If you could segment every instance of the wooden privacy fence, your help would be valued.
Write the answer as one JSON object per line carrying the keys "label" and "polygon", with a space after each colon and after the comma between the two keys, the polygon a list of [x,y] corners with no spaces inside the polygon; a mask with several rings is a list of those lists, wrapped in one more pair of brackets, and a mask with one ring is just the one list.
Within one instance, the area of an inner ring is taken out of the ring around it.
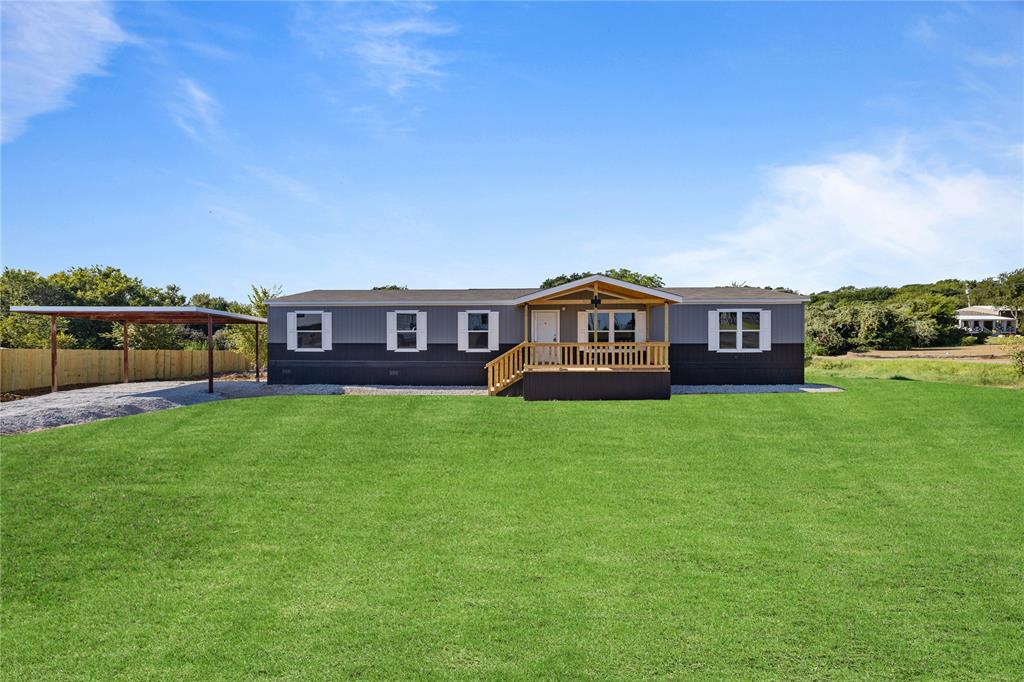
{"label": "wooden privacy fence", "polygon": [[[172,379],[181,379],[207,376],[207,350],[129,350],[129,372],[131,381]],[[58,350],[58,381],[60,385],[117,383],[122,380],[123,351],[119,350],[69,350]],[[50,349],[15,349],[1,348],[0,353],[0,388],[3,392],[50,387],[51,382]],[[233,351],[214,351],[214,372],[244,371],[249,368],[245,356]]]}

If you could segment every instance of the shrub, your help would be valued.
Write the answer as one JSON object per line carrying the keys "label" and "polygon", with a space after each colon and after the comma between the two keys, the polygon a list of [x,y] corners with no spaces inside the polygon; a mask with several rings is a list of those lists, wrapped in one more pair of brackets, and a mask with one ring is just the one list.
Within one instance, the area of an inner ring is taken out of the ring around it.
{"label": "shrub", "polygon": [[978,344],[978,338],[974,336],[968,335],[963,337],[960,341],[960,346],[972,346]]}
{"label": "shrub", "polygon": [[1011,342],[1006,344],[1008,348],[1008,355],[1016,373],[1019,377],[1024,377],[1024,340],[1020,337],[1014,337]]}

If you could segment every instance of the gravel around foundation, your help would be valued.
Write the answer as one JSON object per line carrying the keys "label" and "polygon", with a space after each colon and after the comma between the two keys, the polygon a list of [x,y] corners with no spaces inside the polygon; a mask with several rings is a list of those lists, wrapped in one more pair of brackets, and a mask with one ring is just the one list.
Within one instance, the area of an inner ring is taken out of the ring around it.
{"label": "gravel around foundation", "polygon": [[779,385],[673,385],[671,389],[672,395],[724,394],[773,393],[824,393],[841,392],[843,389],[834,386],[818,384],[781,384]]}
{"label": "gravel around foundation", "polygon": [[[486,396],[486,390],[477,386],[418,386],[344,385],[315,384],[309,385],[270,385],[253,381],[215,381],[213,394],[207,393],[207,381],[154,381],[92,387],[36,396],[0,404],[0,434],[10,434],[82,423],[98,420],[168,409],[219,400],[284,395],[419,395]],[[677,395],[720,393],[803,393],[836,392],[842,389],[824,385],[806,384],[802,385],[672,386],[672,394]]]}

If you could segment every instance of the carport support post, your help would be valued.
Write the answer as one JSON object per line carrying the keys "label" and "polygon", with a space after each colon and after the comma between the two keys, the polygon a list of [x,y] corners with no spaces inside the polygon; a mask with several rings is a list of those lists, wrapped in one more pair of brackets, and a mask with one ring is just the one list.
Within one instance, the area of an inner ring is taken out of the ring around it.
{"label": "carport support post", "polygon": [[57,314],[51,314],[50,338],[51,350],[51,392],[57,392],[58,388],[57,369],[58,369],[57,350]]}
{"label": "carport support post", "polygon": [[255,323],[255,374],[257,384],[260,380],[260,327],[259,323]]}
{"label": "carport support post", "polygon": [[213,334],[213,325],[212,316],[208,316],[207,325],[208,364],[208,393],[213,393],[214,359]]}
{"label": "carport support post", "polygon": [[122,360],[123,368],[123,383],[129,383],[129,349],[128,320],[123,320],[123,356]]}

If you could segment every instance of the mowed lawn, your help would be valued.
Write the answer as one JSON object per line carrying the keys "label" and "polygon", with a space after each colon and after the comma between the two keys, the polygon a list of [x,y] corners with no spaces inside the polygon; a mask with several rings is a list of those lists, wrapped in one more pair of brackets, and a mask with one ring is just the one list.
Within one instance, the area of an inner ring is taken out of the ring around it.
{"label": "mowed lawn", "polygon": [[1013,390],[906,381],[849,379],[840,394],[678,396],[669,402],[539,403],[489,398],[304,396],[228,401],[2,439],[2,667],[4,678],[185,679],[404,679],[892,678],[1021,679],[1024,661],[1024,393]]}

